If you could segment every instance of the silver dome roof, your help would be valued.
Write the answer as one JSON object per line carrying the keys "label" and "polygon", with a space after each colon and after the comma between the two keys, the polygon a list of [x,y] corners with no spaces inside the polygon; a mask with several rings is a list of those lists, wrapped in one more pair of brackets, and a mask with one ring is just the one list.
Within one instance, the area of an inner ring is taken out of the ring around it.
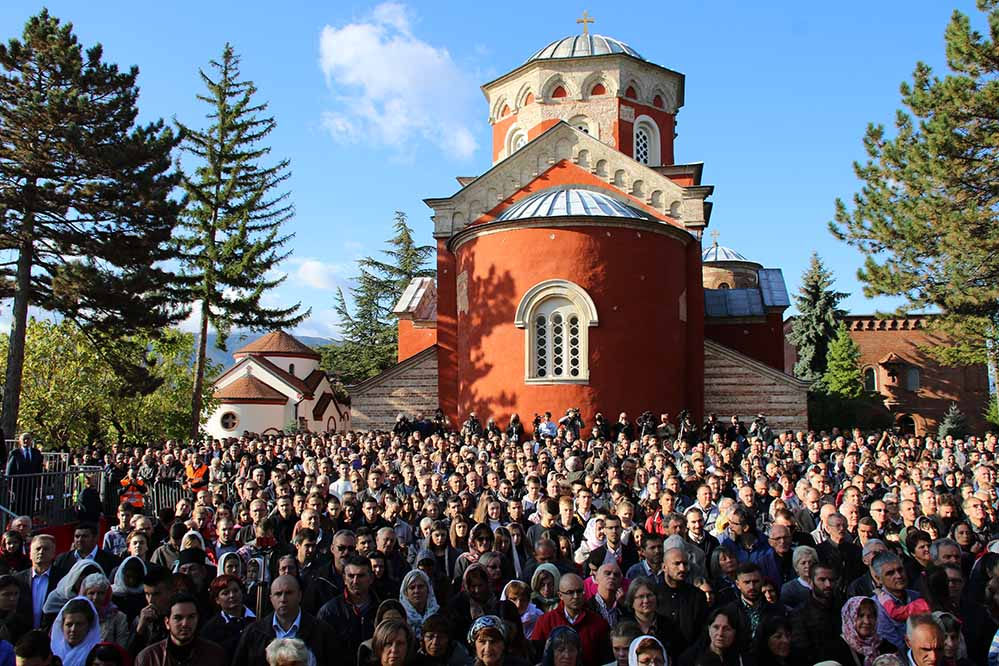
{"label": "silver dome roof", "polygon": [[565,187],[545,190],[525,198],[502,212],[496,221],[503,221],[547,217],[579,216],[631,218],[638,219],[652,219],[649,215],[604,193],[580,188]]}
{"label": "silver dome roof", "polygon": [[613,38],[597,34],[587,34],[570,36],[553,42],[540,50],[530,57],[527,62],[545,59],[567,58],[604,55],[622,53],[643,60],[642,56],[636,51],[625,43]]}
{"label": "silver dome roof", "polygon": [[745,262],[751,261],[731,248],[714,244],[702,250],[702,262],[738,261]]}

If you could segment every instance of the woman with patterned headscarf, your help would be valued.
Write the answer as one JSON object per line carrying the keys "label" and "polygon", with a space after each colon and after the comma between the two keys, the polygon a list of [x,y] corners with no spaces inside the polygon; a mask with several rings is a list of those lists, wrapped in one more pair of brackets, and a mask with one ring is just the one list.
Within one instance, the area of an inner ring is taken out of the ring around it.
{"label": "woman with patterned headscarf", "polygon": [[865,666],[871,666],[878,655],[897,652],[897,648],[891,643],[882,639],[877,632],[878,613],[875,603],[870,597],[854,596],[847,600],[841,611],[842,628],[839,640],[832,642],[828,654],[812,655],[817,661],[826,660],[837,661],[843,665],[858,664]]}
{"label": "woman with patterned headscarf", "polygon": [[528,666],[523,659],[507,653],[507,639],[508,625],[500,618],[494,615],[483,615],[473,622],[467,634],[468,643],[474,656],[473,666]]}
{"label": "woman with patterned headscarf", "polygon": [[406,614],[406,618],[414,632],[416,639],[419,640],[422,634],[422,626],[425,619],[438,612],[439,608],[432,585],[427,575],[419,569],[413,569],[405,575],[400,586],[399,599]]}

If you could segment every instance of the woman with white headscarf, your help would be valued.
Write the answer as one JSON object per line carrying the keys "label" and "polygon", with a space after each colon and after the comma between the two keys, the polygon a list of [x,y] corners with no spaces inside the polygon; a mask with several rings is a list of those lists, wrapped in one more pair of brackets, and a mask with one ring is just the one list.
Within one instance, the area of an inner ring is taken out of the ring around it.
{"label": "woman with white headscarf", "polygon": [[115,571],[112,586],[112,596],[114,604],[125,614],[130,624],[147,604],[144,593],[143,582],[147,573],[146,563],[139,557],[134,555],[126,558],[123,562]]}
{"label": "woman with white headscarf", "polygon": [[666,650],[658,638],[648,635],[643,635],[634,639],[629,646],[628,658],[629,666],[668,666],[669,661]]}
{"label": "woman with white headscarf", "polygon": [[129,622],[125,614],[113,603],[111,585],[104,574],[93,573],[88,575],[84,579],[80,589],[80,595],[89,599],[97,611],[101,630],[100,634],[102,642],[109,642],[124,646],[129,639]]}
{"label": "woman with white headscarf", "polygon": [[51,617],[60,612],[67,602],[79,595],[82,582],[86,575],[93,573],[103,573],[102,568],[94,560],[84,559],[76,562],[65,576],[60,580],[55,590],[49,593],[43,606],[43,614]]}
{"label": "woman with white headscarf", "polygon": [[100,625],[97,612],[90,600],[84,597],[77,597],[67,602],[58,613],[51,632],[51,645],[52,653],[60,658],[63,666],[84,666],[90,652],[100,641]]}
{"label": "woman with white headscarf", "polygon": [[419,569],[413,569],[406,574],[401,583],[399,599],[406,613],[407,619],[418,641],[421,636],[423,623],[425,619],[438,612],[439,608],[432,585],[427,575]]}

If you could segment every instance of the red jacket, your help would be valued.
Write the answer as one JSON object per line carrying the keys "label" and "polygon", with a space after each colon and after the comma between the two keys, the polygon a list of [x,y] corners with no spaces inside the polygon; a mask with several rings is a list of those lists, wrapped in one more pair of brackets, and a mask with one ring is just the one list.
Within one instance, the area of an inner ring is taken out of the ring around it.
{"label": "red jacket", "polygon": [[553,629],[559,626],[570,626],[579,634],[582,650],[582,666],[598,666],[614,659],[610,647],[609,633],[610,627],[601,615],[586,607],[571,625],[566,616],[563,603],[560,601],[557,607],[550,611],[545,613],[537,620],[531,636],[532,641],[546,641]]}

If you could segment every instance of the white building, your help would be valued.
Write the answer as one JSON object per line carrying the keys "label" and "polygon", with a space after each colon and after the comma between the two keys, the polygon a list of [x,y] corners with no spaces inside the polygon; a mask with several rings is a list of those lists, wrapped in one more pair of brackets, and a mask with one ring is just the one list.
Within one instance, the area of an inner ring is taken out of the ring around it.
{"label": "white building", "polygon": [[207,422],[206,431],[214,438],[240,437],[245,432],[264,434],[279,432],[296,422],[300,428],[315,432],[330,431],[344,432],[350,429],[350,407],[337,402],[329,380],[320,367],[320,354],[284,331],[276,331],[267,334],[236,351],[233,356],[237,361],[214,382],[215,397],[220,404]]}

